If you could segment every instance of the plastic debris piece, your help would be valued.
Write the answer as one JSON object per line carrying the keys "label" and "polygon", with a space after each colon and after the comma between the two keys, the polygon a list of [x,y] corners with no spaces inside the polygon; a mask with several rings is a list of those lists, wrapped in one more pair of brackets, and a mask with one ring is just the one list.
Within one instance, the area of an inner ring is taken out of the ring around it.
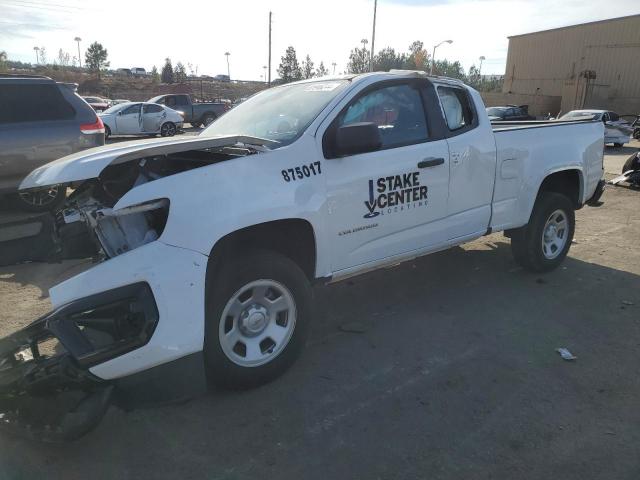
{"label": "plastic debris piece", "polygon": [[573,361],[577,359],[577,357],[572,354],[569,350],[563,347],[555,349],[561,356],[564,360],[569,361]]}

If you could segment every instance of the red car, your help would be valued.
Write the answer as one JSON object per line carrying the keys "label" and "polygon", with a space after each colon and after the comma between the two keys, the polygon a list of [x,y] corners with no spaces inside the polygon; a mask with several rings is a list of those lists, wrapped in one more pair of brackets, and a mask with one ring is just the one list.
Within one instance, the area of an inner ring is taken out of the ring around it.
{"label": "red car", "polygon": [[102,112],[110,107],[110,103],[108,100],[98,97],[82,97],[96,112]]}

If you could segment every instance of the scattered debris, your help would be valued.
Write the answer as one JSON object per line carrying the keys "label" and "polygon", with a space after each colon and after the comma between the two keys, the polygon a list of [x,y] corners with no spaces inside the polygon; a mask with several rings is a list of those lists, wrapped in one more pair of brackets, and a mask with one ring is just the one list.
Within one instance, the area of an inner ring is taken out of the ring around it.
{"label": "scattered debris", "polygon": [[555,349],[561,356],[564,360],[569,361],[573,361],[577,359],[577,357],[572,354],[569,350],[563,347]]}
{"label": "scattered debris", "polygon": [[368,328],[367,326],[360,322],[348,322],[340,325],[339,329],[344,332],[353,333],[363,333],[367,332]]}

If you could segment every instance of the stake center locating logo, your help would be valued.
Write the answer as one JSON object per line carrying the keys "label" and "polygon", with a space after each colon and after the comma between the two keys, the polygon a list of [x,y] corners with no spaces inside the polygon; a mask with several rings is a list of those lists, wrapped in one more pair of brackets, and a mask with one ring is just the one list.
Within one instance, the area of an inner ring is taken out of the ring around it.
{"label": "stake center locating logo", "polygon": [[406,207],[427,205],[428,187],[420,184],[420,172],[416,171],[405,174],[381,177],[376,180],[369,180],[369,199],[364,203],[368,211],[363,217],[366,218],[371,218],[388,213],[393,213]]}

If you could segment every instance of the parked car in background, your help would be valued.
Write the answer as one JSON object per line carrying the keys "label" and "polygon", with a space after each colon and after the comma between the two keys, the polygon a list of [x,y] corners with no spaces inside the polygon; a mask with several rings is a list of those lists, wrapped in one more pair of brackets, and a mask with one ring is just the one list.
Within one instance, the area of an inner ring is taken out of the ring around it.
{"label": "parked car in background", "polygon": [[143,68],[139,67],[135,67],[131,69],[131,71],[133,76],[146,76],[147,74],[146,70]]}
{"label": "parked car in background", "polygon": [[184,121],[191,124],[193,127],[208,126],[220,116],[231,108],[231,103],[219,102],[194,103],[189,94],[170,94],[168,95],[162,95],[151,98],[148,102],[165,105],[173,109],[184,113]]}
{"label": "parked car in background", "polygon": [[99,115],[105,127],[105,137],[107,138],[112,135],[154,135],[159,134],[164,137],[175,135],[177,131],[183,127],[184,120],[181,113],[165,106],[154,103],[138,102],[130,102],[113,106]]}
{"label": "parked car in background", "polygon": [[107,109],[111,106],[109,101],[103,98],[97,97],[85,96],[87,97],[81,97],[97,112],[101,112]]}
{"label": "parked car in background", "polygon": [[590,110],[573,110],[561,116],[558,120],[563,121],[585,120],[590,121],[594,120],[601,121],[605,124],[604,144],[613,144],[617,149],[629,142],[633,133],[633,127],[627,121],[623,119],[615,112],[603,110],[588,109]]}
{"label": "parked car in background", "polygon": [[114,99],[116,100],[111,100],[111,106],[117,105],[119,104],[131,102],[131,100],[125,99]]}
{"label": "parked car in background", "polygon": [[116,70],[116,74],[126,76],[132,76],[133,74],[131,69],[127,68],[120,68]]}
{"label": "parked car in background", "polygon": [[633,127],[633,131],[632,135],[634,139],[640,139],[640,115],[636,115],[634,120],[631,124],[632,129]]}
{"label": "parked car in background", "polygon": [[48,77],[0,74],[0,167],[0,195],[10,194],[21,208],[36,212],[54,209],[65,200],[66,186],[55,184],[42,189],[27,190],[17,193],[18,187],[26,175],[35,168],[64,156],[86,149],[104,144],[104,126],[94,111],[75,91],[75,85],[71,84],[57,83]]}
{"label": "parked car in background", "polygon": [[509,105],[505,106],[487,107],[486,111],[490,121],[518,121],[535,120],[535,117],[528,114],[528,105],[514,106],[516,105]]}
{"label": "parked car in background", "polygon": [[223,82],[230,82],[230,78],[229,75],[219,74],[212,78],[216,81]]}

